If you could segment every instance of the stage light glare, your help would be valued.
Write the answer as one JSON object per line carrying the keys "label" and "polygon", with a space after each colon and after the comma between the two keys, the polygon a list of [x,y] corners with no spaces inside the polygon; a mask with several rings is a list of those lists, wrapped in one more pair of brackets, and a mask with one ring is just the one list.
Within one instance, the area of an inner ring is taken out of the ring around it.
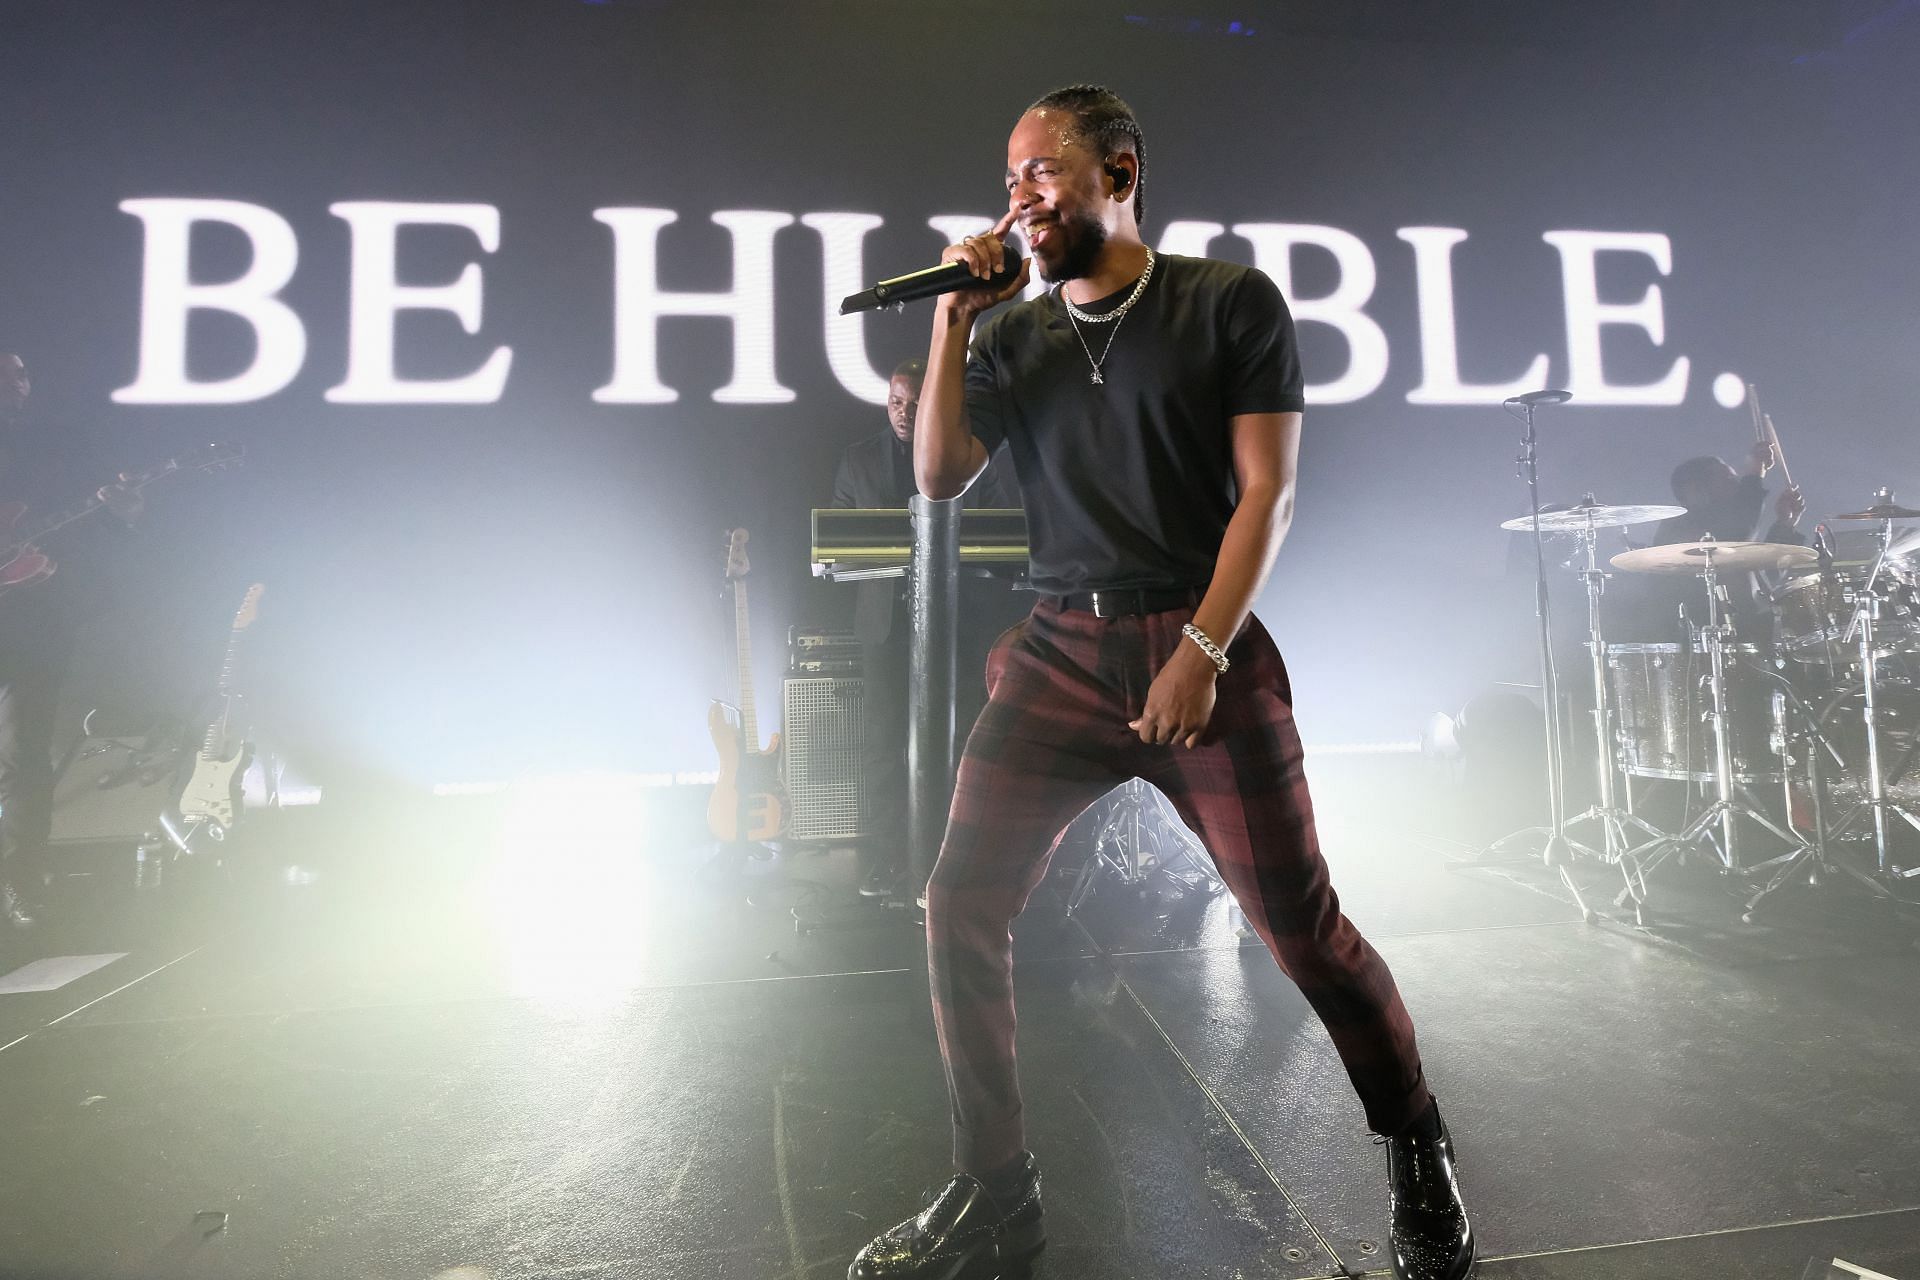
{"label": "stage light glare", "polygon": [[516,995],[577,1013],[603,1010],[618,1004],[642,979],[647,968],[649,939],[635,925],[658,888],[653,870],[641,849],[651,788],[638,775],[588,774],[518,781],[507,788],[490,874],[485,878],[486,916],[499,940],[511,989]]}

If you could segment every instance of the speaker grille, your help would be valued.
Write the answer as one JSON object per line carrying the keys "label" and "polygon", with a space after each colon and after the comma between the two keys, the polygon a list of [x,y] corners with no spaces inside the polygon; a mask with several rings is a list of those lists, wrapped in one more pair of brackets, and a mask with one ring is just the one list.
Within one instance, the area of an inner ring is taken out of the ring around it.
{"label": "speaker grille", "polygon": [[784,681],[783,741],[792,837],[802,840],[851,839],[862,835],[861,753],[863,738],[862,706],[865,682],[857,677],[789,678]]}

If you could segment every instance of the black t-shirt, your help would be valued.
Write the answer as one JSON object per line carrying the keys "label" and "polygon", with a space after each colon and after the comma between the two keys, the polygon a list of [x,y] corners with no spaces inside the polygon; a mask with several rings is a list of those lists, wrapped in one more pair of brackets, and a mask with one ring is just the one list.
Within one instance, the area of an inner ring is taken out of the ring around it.
{"label": "black t-shirt", "polygon": [[[1055,291],[988,319],[975,338],[966,377],[970,427],[991,454],[1006,443],[1028,515],[1032,585],[1051,595],[1120,588],[1206,587],[1238,495],[1233,471],[1229,419],[1239,414],[1302,411],[1302,378],[1291,316],[1277,286],[1257,269],[1225,262],[1160,254],[1144,294],[1124,317],[1112,323],[1075,325]],[[1097,313],[1117,308],[1133,290],[1131,286],[1080,310]],[[1095,385],[1087,347],[1100,359],[1103,384]]]}
{"label": "black t-shirt", "polygon": [[[1679,636],[1678,611],[1683,605],[1695,624],[1707,621],[1705,585],[1699,578],[1675,575],[1628,574],[1617,577],[1609,596],[1609,626],[1615,640],[1675,641]],[[1768,496],[1762,478],[1748,474],[1720,501],[1670,518],[1660,524],[1647,546],[1700,542],[1710,536],[1719,542],[1753,540]],[[1766,600],[1758,594],[1766,582],[1754,573],[1722,574],[1741,640],[1762,639],[1771,632],[1771,620]],[[1800,545],[1806,539],[1790,521],[1777,520],[1759,536],[1762,541]]]}
{"label": "black t-shirt", "polygon": [[[1759,476],[1746,475],[1739,478],[1739,483],[1720,502],[1667,519],[1659,525],[1649,546],[1702,541],[1709,536],[1720,541],[1754,540],[1766,497],[1764,482]],[[1776,519],[1760,540],[1798,545],[1806,541],[1791,522]]]}

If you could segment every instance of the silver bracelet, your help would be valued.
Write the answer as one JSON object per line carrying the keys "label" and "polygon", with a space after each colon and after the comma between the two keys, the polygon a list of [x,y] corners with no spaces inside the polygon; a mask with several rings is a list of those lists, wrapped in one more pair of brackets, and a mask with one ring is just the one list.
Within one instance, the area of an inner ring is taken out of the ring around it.
{"label": "silver bracelet", "polygon": [[1194,642],[1214,664],[1220,673],[1225,673],[1230,668],[1230,661],[1220,647],[1198,627],[1191,622],[1182,626],[1183,635]]}

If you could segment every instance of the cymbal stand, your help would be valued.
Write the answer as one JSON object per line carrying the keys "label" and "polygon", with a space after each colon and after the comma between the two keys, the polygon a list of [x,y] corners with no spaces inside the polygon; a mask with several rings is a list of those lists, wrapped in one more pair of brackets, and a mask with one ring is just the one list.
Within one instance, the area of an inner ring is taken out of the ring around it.
{"label": "cymbal stand", "polygon": [[[1803,731],[1800,749],[1805,752],[1805,782],[1811,801],[1812,832],[1807,847],[1791,855],[1744,905],[1742,921],[1751,924],[1760,903],[1801,878],[1816,884],[1840,871],[1858,881],[1877,897],[1891,897],[1890,890],[1869,874],[1829,857],[1825,769],[1826,759],[1844,769],[1846,761],[1823,729],[1824,715],[1805,704],[1785,676],[1765,670],[1780,686],[1775,697],[1775,734],[1791,762],[1795,736],[1788,726],[1788,706],[1798,711]],[[1783,792],[1790,825],[1793,811],[1792,775],[1783,774]]]}
{"label": "cymbal stand", "polygon": [[1536,400],[1523,396],[1505,405],[1510,413],[1517,404],[1524,427],[1517,468],[1527,481],[1536,569],[1535,600],[1547,742],[1547,764],[1550,827],[1528,827],[1495,841],[1488,851],[1500,851],[1508,842],[1524,836],[1545,834],[1547,838],[1540,854],[1543,864],[1557,873],[1587,921],[1595,918],[1568,869],[1575,851],[1600,858],[1601,853],[1571,840],[1567,834],[1564,749],[1559,682],[1553,651],[1545,538],[1541,523],[1537,457]]}
{"label": "cymbal stand", "polygon": [[[1606,668],[1606,645],[1602,615],[1602,600],[1608,575],[1599,565],[1597,548],[1600,531],[1589,514],[1587,527],[1576,531],[1583,550],[1585,566],[1580,573],[1586,591],[1588,642],[1594,699],[1592,714],[1599,788],[1597,804],[1566,820],[1568,828],[1591,821],[1601,824],[1604,861],[1621,869],[1626,887],[1615,903],[1622,906],[1630,897],[1637,906],[1645,897],[1644,877],[1640,875],[1636,855],[1668,838],[1670,834],[1619,804],[1620,789],[1615,757],[1615,744]],[[1635,846],[1625,828],[1633,826],[1652,839]],[[1596,504],[1589,493],[1583,503],[1590,508]]]}
{"label": "cymbal stand", "polygon": [[[1744,790],[1736,792],[1726,680],[1727,663],[1726,646],[1733,634],[1732,622],[1723,611],[1725,590],[1709,550],[1700,575],[1707,589],[1708,623],[1699,632],[1708,654],[1708,720],[1713,740],[1715,797],[1685,829],[1660,842],[1656,855],[1647,863],[1648,869],[1681,847],[1708,841],[1725,871],[1734,874],[1749,874],[1815,854],[1815,847],[1796,833],[1780,826],[1750,803]],[[1792,846],[1788,853],[1750,865],[1743,861],[1736,818],[1744,816]],[[1718,827],[1718,841],[1708,838],[1709,830]]]}
{"label": "cymbal stand", "polygon": [[[1873,827],[1877,876],[1882,880],[1906,880],[1920,875],[1920,866],[1904,868],[1892,861],[1890,817],[1899,817],[1920,832],[1920,817],[1887,795],[1880,735],[1880,715],[1878,697],[1879,669],[1874,630],[1887,600],[1879,585],[1893,540],[1893,519],[1881,520],[1881,548],[1867,580],[1855,593],[1853,616],[1842,642],[1857,641],[1863,688],[1865,742],[1867,751],[1866,776],[1868,798],[1832,830],[1836,838],[1856,824],[1863,812],[1870,815]],[[1881,498],[1891,506],[1891,492],[1882,489]]]}

